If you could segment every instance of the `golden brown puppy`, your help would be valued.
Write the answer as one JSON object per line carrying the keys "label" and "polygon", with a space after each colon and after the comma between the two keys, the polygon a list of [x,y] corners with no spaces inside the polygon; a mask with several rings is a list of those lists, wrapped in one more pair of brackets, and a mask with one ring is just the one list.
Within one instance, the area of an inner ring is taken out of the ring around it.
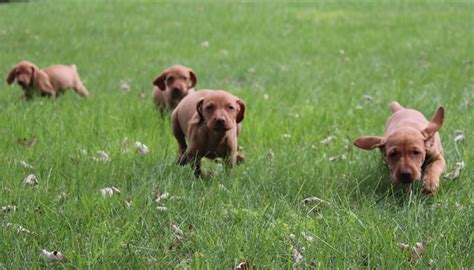
{"label": "golden brown puppy", "polygon": [[90,95],[89,93],[82,83],[75,65],[70,66],[60,65],[53,65],[43,69],[40,69],[35,65],[27,61],[22,61],[14,67],[7,77],[8,84],[12,84],[16,78],[18,84],[22,87],[26,98],[29,99],[32,97],[34,91],[38,91],[41,96],[47,96],[56,97],[67,89],[73,89],[80,95],[86,97]]}
{"label": "golden brown puppy", "polygon": [[153,96],[154,102],[160,110],[162,112],[174,109],[185,96],[194,92],[193,88],[197,82],[197,77],[192,69],[179,65],[174,65],[162,72],[153,82]]}
{"label": "golden brown puppy", "polygon": [[220,158],[224,158],[228,166],[232,167],[238,162],[243,161],[243,157],[237,153],[237,139],[240,134],[241,123],[244,118],[245,108],[245,104],[242,100],[223,90],[201,90],[185,97],[178,105],[172,114],[172,127],[174,135],[179,145],[179,164],[184,165],[190,162],[193,166],[195,174],[198,178],[201,174],[200,160],[204,157],[211,159]]}
{"label": "golden brown puppy", "polygon": [[380,149],[388,165],[391,172],[392,183],[397,186],[399,183],[408,184],[420,180],[423,167],[424,171],[423,181],[424,192],[429,193],[437,191],[439,187],[439,179],[445,167],[445,161],[443,155],[443,150],[438,130],[442,127],[444,119],[444,108],[440,106],[430,123],[418,110],[402,108],[398,102],[391,102],[391,109],[393,114],[388,121],[385,130],[384,137],[372,136],[364,136],[359,138],[354,141],[354,145],[365,150]]}

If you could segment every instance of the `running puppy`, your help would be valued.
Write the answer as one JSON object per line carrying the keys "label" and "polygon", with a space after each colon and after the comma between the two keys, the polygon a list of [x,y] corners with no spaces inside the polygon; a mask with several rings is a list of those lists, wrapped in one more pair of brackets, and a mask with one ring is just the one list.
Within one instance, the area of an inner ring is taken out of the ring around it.
{"label": "running puppy", "polygon": [[438,130],[442,127],[444,119],[444,108],[440,106],[430,122],[418,111],[401,107],[398,102],[391,102],[391,109],[393,113],[386,125],[384,137],[372,136],[364,136],[359,138],[354,141],[354,145],[365,150],[380,149],[388,165],[391,172],[392,183],[397,186],[399,183],[410,184],[421,179],[422,173],[424,169],[423,181],[424,193],[431,193],[436,192],[439,188],[439,179],[445,167],[445,161],[443,155],[443,150]]}
{"label": "running puppy", "polygon": [[42,96],[46,96],[55,97],[62,93],[67,89],[73,89],[80,95],[86,97],[90,95],[89,93],[82,83],[77,71],[76,65],[67,66],[65,65],[54,65],[41,69],[32,63],[27,61],[22,61],[12,69],[7,78],[7,83],[11,85],[16,79],[19,86],[21,86],[27,99],[31,99],[35,90]]}
{"label": "running puppy", "polygon": [[153,99],[156,106],[163,112],[174,109],[185,96],[194,92],[194,86],[196,85],[197,81],[196,75],[192,69],[179,65],[174,65],[162,72],[153,82]]}
{"label": "running puppy", "polygon": [[223,158],[228,166],[232,167],[238,162],[243,161],[244,158],[236,152],[238,148],[237,141],[239,134],[240,136],[241,123],[244,118],[245,108],[245,103],[240,99],[225,91],[219,90],[200,90],[184,98],[172,113],[172,125],[173,133],[179,145],[179,155],[178,162],[181,166],[191,162],[196,177],[201,176],[201,171],[200,160],[205,157],[210,159]]}

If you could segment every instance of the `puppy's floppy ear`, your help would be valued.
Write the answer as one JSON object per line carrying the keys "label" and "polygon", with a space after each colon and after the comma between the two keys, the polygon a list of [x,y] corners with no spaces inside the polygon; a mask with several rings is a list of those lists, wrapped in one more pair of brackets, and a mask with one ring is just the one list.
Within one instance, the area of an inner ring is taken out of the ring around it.
{"label": "puppy's floppy ear", "polygon": [[163,91],[167,89],[166,88],[165,82],[168,71],[169,70],[165,70],[153,81],[153,85],[157,86],[159,89]]}
{"label": "puppy's floppy ear", "polygon": [[196,106],[196,110],[200,119],[200,121],[204,121],[203,110],[203,106],[204,98],[201,98],[198,102]]}
{"label": "puppy's floppy ear", "polygon": [[8,76],[7,77],[7,82],[10,86],[13,83],[16,77],[16,69],[18,68],[14,67],[10,72]]}
{"label": "puppy's floppy ear", "polygon": [[37,68],[37,67],[33,65],[31,66],[32,72],[31,79],[32,79],[34,86],[42,90],[53,91],[54,89],[51,84],[49,77],[45,72]]}
{"label": "puppy's floppy ear", "polygon": [[241,100],[239,99],[236,101],[240,108],[239,107],[238,113],[236,117],[236,122],[239,123],[244,119],[245,110],[246,106],[244,102]]}
{"label": "puppy's floppy ear", "polygon": [[362,136],[355,140],[353,143],[356,147],[366,150],[372,150],[376,148],[380,148],[384,146],[385,142],[385,141],[384,137],[374,136]]}
{"label": "puppy's floppy ear", "polygon": [[189,88],[193,88],[196,84],[197,83],[197,79],[196,75],[192,69],[189,69],[190,77],[192,83],[191,84],[189,87]]}
{"label": "puppy's floppy ear", "polygon": [[440,106],[437,111],[428,125],[422,132],[423,135],[425,140],[429,140],[442,126],[444,121],[444,107]]}

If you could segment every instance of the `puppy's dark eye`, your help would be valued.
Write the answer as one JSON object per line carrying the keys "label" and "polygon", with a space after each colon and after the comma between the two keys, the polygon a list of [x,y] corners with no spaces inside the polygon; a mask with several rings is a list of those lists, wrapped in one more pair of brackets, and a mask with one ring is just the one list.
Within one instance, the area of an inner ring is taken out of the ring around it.
{"label": "puppy's dark eye", "polygon": [[175,79],[175,77],[174,76],[170,76],[166,78],[166,81],[169,83],[173,82]]}
{"label": "puppy's dark eye", "polygon": [[235,110],[235,107],[231,105],[227,108],[231,111]]}
{"label": "puppy's dark eye", "polygon": [[413,150],[413,155],[417,156],[421,154],[421,151],[417,150]]}
{"label": "puppy's dark eye", "polygon": [[214,106],[213,105],[209,105],[205,107],[205,110],[210,111],[214,109]]}
{"label": "puppy's dark eye", "polygon": [[398,156],[398,152],[394,152],[396,151],[389,153],[389,157],[392,158],[396,158]]}
{"label": "puppy's dark eye", "polygon": [[181,76],[180,79],[182,80],[186,80],[188,79],[184,76]]}

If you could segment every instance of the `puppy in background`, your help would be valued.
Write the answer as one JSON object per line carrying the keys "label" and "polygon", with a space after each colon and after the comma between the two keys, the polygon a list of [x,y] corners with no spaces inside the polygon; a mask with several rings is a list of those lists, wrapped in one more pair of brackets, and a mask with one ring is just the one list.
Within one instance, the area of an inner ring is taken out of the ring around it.
{"label": "puppy in background", "polygon": [[179,155],[178,162],[181,166],[191,162],[195,176],[198,177],[202,175],[200,163],[201,159],[205,157],[210,159],[223,158],[229,167],[233,167],[236,163],[245,160],[237,151],[238,147],[237,140],[240,134],[241,124],[244,118],[245,108],[245,103],[237,97],[227,92],[220,90],[201,90],[185,97],[178,105],[172,114],[172,127],[173,133],[179,145]]}
{"label": "puppy in background", "polygon": [[379,148],[390,169],[392,181],[393,185],[404,184],[410,184],[421,179],[422,173],[424,169],[423,181],[424,193],[431,193],[436,192],[439,188],[439,179],[445,167],[445,161],[443,155],[443,149],[438,131],[442,127],[444,119],[444,108],[440,106],[430,122],[419,112],[415,110],[403,108],[398,102],[391,102],[392,115],[386,125],[384,137],[374,136],[364,136],[359,138],[354,141],[354,145],[362,149],[369,150]]}
{"label": "puppy in background", "polygon": [[185,96],[194,92],[194,87],[197,82],[197,78],[193,70],[187,67],[180,65],[174,65],[163,71],[153,82],[153,98],[155,105],[159,108],[162,113],[174,109]]}
{"label": "puppy in background", "polygon": [[77,71],[76,65],[67,66],[65,65],[54,65],[41,69],[32,63],[27,61],[21,61],[12,69],[7,78],[7,83],[11,85],[16,79],[18,84],[23,89],[26,99],[32,98],[34,92],[37,91],[42,96],[56,97],[67,89],[73,89],[80,95],[84,97],[91,96],[82,83]]}

